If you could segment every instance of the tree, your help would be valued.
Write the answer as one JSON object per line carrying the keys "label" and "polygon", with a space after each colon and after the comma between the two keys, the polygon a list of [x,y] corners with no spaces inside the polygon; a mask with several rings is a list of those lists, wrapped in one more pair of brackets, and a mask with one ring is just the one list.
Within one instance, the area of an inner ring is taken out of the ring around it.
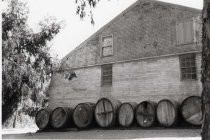
{"label": "tree", "polygon": [[[48,42],[52,40],[55,35],[58,34],[61,28],[61,24],[55,20],[51,18],[46,19],[40,23],[40,32],[34,33],[32,29],[29,28],[27,24],[28,14],[28,10],[25,3],[18,0],[7,0],[8,7],[2,14],[2,115],[2,124],[17,110],[18,104],[22,99],[28,97],[35,103],[41,102],[38,99],[39,94],[43,89],[45,81],[49,80],[53,69],[52,58],[49,53]],[[31,108],[28,108],[28,111],[31,111]]]}
{"label": "tree", "polygon": [[91,24],[94,24],[95,23],[93,17],[92,9],[96,7],[97,3],[101,0],[76,0],[77,8],[76,12],[80,17],[82,19],[86,17],[87,12],[90,14]]}
{"label": "tree", "polygon": [[210,0],[204,0],[204,6],[202,14],[203,23],[203,27],[202,32],[203,32],[202,43],[202,82],[203,87],[202,96],[202,106],[204,121],[202,127],[202,140],[209,140],[210,138]]}

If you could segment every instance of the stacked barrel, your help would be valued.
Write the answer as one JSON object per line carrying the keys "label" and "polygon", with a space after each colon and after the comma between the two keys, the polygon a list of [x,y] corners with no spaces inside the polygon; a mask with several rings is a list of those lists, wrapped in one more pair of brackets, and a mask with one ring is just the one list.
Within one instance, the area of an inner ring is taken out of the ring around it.
{"label": "stacked barrel", "polygon": [[97,103],[93,103],[87,102],[78,104],[75,108],[67,107],[58,107],[53,110],[49,109],[42,109],[37,112],[35,120],[37,125],[40,130],[45,130],[50,128],[57,129],[61,129],[75,126],[78,128],[83,129],[93,127],[97,125],[102,128],[117,127],[131,127],[134,123],[143,128],[145,128],[156,126],[171,127],[177,125],[178,120],[182,119],[189,124],[194,125],[202,125],[201,97],[197,96],[191,96],[187,98],[180,104],[177,101],[166,99],[161,100],[157,103],[153,101],[143,101],[138,104],[135,102],[128,102],[122,103],[118,100],[111,98],[103,98],[99,99]]}

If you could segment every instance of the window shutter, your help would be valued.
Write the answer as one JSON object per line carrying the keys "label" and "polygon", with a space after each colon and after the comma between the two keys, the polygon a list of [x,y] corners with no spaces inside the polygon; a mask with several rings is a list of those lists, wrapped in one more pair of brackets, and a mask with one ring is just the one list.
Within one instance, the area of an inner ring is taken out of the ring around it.
{"label": "window shutter", "polygon": [[194,38],[193,31],[193,22],[192,21],[189,21],[184,23],[185,25],[185,29],[184,27],[185,30],[184,31],[185,41],[183,42],[188,43],[192,43]]}
{"label": "window shutter", "polygon": [[184,42],[184,23],[178,23],[176,26],[176,33],[177,45],[185,43]]}

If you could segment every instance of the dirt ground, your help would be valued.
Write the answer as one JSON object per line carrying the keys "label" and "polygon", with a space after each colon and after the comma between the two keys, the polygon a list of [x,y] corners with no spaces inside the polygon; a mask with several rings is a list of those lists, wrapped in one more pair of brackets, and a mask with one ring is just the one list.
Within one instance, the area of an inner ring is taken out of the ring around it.
{"label": "dirt ground", "polygon": [[200,129],[175,129],[173,128],[169,129],[159,128],[155,128],[153,129],[140,129],[120,130],[115,130],[117,129],[109,130],[96,129],[84,130],[79,130],[73,129],[69,130],[65,130],[58,132],[59,131],[39,132],[35,133],[19,134],[13,134],[3,135],[2,138],[5,139],[134,139],[145,138],[164,137],[191,137],[200,137]]}

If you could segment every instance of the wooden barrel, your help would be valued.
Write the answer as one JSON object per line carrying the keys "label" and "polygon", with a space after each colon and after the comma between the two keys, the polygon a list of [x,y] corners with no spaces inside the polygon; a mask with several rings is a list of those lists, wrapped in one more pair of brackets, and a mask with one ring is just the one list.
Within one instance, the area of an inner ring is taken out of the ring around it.
{"label": "wooden barrel", "polygon": [[182,102],[181,107],[181,113],[184,120],[190,124],[195,125],[201,125],[202,123],[202,112],[201,105],[202,105],[201,101],[201,97],[197,96],[191,96],[187,98]]}
{"label": "wooden barrel", "polygon": [[54,109],[52,113],[51,122],[51,126],[56,129],[59,129],[68,127],[72,125],[72,113],[73,111],[71,110],[74,110],[68,107],[58,107]]}
{"label": "wooden barrel", "polygon": [[163,126],[168,127],[172,126],[173,125],[177,122],[178,116],[178,103],[174,101],[165,99],[164,99],[160,101],[159,102],[157,106],[156,113],[158,122]]}
{"label": "wooden barrel", "polygon": [[86,102],[88,103],[81,103],[76,106],[73,113],[73,120],[75,124],[78,128],[88,128],[86,127],[90,126],[94,119],[95,104],[94,103],[90,103]]}
{"label": "wooden barrel", "polygon": [[118,111],[118,121],[120,125],[124,127],[128,127],[132,125],[134,119],[135,109],[137,105],[137,103],[133,102],[127,102],[122,104],[121,104]]}
{"label": "wooden barrel", "polygon": [[96,121],[99,126],[104,128],[114,126],[116,121],[117,111],[121,103],[120,102],[120,101],[114,99],[108,98],[102,98],[97,102],[95,110],[95,117]]}
{"label": "wooden barrel", "polygon": [[149,101],[144,101],[139,104],[138,105],[136,109],[135,115],[137,123],[139,126],[147,128],[148,127],[152,127],[150,126],[154,125],[156,118],[156,108],[157,104],[155,102]]}
{"label": "wooden barrel", "polygon": [[40,130],[42,130],[46,129],[50,127],[50,121],[52,110],[48,109],[42,109],[38,111],[35,117],[35,121],[37,126]]}

